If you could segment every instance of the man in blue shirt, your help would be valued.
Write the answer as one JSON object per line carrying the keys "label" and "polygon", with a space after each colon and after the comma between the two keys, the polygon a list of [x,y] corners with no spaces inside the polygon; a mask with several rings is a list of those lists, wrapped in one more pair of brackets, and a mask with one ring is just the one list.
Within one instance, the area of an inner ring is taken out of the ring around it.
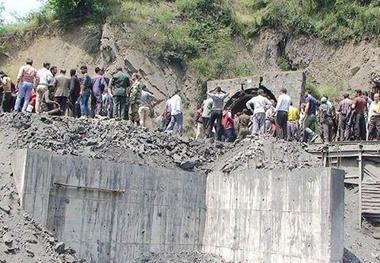
{"label": "man in blue shirt", "polygon": [[305,112],[304,131],[304,135],[303,140],[305,142],[309,141],[309,138],[313,143],[318,137],[319,136],[315,133],[317,120],[316,117],[316,113],[318,105],[318,101],[312,96],[310,91],[306,89],[305,94],[305,101],[306,105]]}

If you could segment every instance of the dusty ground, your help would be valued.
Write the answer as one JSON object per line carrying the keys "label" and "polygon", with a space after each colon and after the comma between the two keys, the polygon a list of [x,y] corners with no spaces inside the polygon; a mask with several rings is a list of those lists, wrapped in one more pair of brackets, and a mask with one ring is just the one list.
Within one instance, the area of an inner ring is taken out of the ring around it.
{"label": "dusty ground", "polygon": [[[75,251],[61,242],[58,242],[51,233],[42,226],[36,222],[26,213],[20,207],[20,202],[13,179],[12,170],[12,155],[14,148],[10,147],[9,143],[15,140],[18,134],[12,133],[5,133],[0,131],[0,263],[25,262],[31,263],[38,262],[65,262],[69,263],[80,262],[75,256]],[[4,129],[3,122],[0,122],[2,128]]]}
{"label": "dusty ground", "polygon": [[[100,158],[120,162],[126,161],[148,165],[155,165],[207,172],[211,169],[221,169],[225,172],[252,167],[259,169],[270,169],[277,167],[292,169],[298,167],[316,166],[320,164],[320,160],[306,153],[298,143],[290,143],[279,141],[269,137],[258,138],[252,137],[234,144],[213,143],[193,140],[185,137],[178,137],[163,133],[130,127],[124,122],[116,122],[112,120],[78,120],[67,118],[17,114],[2,114],[0,118],[0,193],[1,197],[0,208],[0,253],[9,262],[19,262],[22,258],[28,262],[59,262],[64,256],[74,261],[71,249],[63,250],[61,255],[56,251],[58,242],[53,239],[50,233],[37,224],[20,209],[18,199],[11,172],[11,154],[15,149],[28,147],[49,150],[62,154],[70,154],[87,156],[91,158]],[[357,220],[357,194],[355,189],[346,189],[345,222],[345,232],[346,262],[358,262],[358,257],[364,262],[380,262],[380,242],[371,237],[370,228],[358,229]],[[155,255],[148,255],[139,262],[224,262],[212,255],[206,255],[196,252],[183,252],[174,254],[166,253]],[[183,261],[178,261],[178,257],[183,257]]]}

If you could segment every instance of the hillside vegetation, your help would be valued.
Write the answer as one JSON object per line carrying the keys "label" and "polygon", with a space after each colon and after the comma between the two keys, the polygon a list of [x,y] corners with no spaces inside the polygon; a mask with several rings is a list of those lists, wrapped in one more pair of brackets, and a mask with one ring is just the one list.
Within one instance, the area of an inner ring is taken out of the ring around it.
{"label": "hillside vegetation", "polygon": [[[23,28],[49,23],[50,21],[58,19],[62,26],[67,26],[68,22],[82,20],[96,25],[107,21],[115,26],[119,31],[121,37],[132,26],[131,45],[142,50],[149,57],[172,64],[179,65],[185,69],[191,69],[202,79],[233,77],[250,74],[252,69],[249,61],[239,61],[236,51],[235,44],[237,40],[244,44],[264,30],[269,29],[274,29],[288,36],[302,35],[321,39],[329,44],[341,44],[349,40],[373,39],[377,41],[380,34],[380,0],[198,0],[174,0],[168,1],[136,0],[81,0],[77,1],[55,0],[47,0],[45,7],[38,12],[29,15],[17,26],[7,26],[3,31],[15,30],[23,24]],[[286,56],[283,61],[280,57],[278,62],[280,68],[285,70],[294,69],[287,66]]]}

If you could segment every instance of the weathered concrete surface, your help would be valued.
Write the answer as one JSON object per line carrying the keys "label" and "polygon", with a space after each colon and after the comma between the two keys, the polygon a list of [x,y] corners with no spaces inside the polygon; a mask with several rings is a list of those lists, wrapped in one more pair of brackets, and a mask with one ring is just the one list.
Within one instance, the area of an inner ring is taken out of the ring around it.
{"label": "weathered concrete surface", "polygon": [[289,171],[283,170],[264,171],[256,170],[250,170],[224,175],[220,173],[214,173],[208,176],[207,187],[207,213],[203,246],[204,252],[218,254],[224,257],[227,261],[244,262],[341,262],[343,255],[343,241],[344,233],[343,224],[344,202],[344,176],[341,170],[323,168],[310,168]]}
{"label": "weathered concrete surface", "polygon": [[286,72],[269,72],[261,75],[251,76],[244,77],[231,79],[210,81],[207,84],[207,89],[210,90],[214,89],[217,86],[221,86],[223,90],[229,93],[231,96],[240,91],[242,82],[244,84],[244,89],[258,88],[260,76],[262,76],[263,80],[262,84],[267,88],[277,97],[281,88],[287,88],[288,94],[292,99],[293,105],[299,105],[303,101],[302,96],[304,92],[305,87],[306,77],[303,71],[290,71]]}
{"label": "weathered concrete surface", "polygon": [[[149,251],[158,252],[164,250],[199,250],[202,238],[205,215],[205,196],[206,178],[193,173],[161,168],[155,168],[116,163],[72,156],[59,156],[46,151],[32,150],[17,152],[17,156],[25,155],[25,174],[15,174],[16,178],[25,178],[23,188],[20,192],[23,198],[22,207],[36,219],[56,234],[57,238],[68,243],[78,252],[79,256],[85,258],[90,262],[129,262],[143,253]],[[21,162],[16,167],[22,166]]]}
{"label": "weathered concrete surface", "polygon": [[116,163],[73,156],[60,156],[47,151],[33,150],[22,150],[16,153],[21,163],[16,163],[16,167],[25,166],[15,172],[15,181],[21,181],[19,193],[23,196],[22,207],[37,220],[78,251],[79,256],[86,258],[90,262],[128,262],[146,252],[153,252],[187,250],[202,250],[207,253],[219,254],[229,261],[238,262],[341,262],[343,255],[343,237],[344,175],[338,170],[327,168],[310,168],[288,171],[252,170],[233,172],[228,176],[221,173],[213,173],[207,177],[177,170]]}

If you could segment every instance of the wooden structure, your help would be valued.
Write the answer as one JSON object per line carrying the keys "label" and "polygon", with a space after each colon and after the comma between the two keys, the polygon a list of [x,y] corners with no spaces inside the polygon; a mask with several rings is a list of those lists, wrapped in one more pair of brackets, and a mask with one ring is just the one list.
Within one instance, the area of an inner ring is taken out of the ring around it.
{"label": "wooden structure", "polygon": [[339,168],[345,171],[345,184],[350,184],[357,185],[359,189],[359,204],[358,219],[360,227],[361,227],[363,217],[380,220],[380,142],[372,142],[364,141],[362,142],[338,142],[332,145],[327,145],[317,144],[310,146],[308,151],[321,156],[324,166],[329,167],[329,166]]}

